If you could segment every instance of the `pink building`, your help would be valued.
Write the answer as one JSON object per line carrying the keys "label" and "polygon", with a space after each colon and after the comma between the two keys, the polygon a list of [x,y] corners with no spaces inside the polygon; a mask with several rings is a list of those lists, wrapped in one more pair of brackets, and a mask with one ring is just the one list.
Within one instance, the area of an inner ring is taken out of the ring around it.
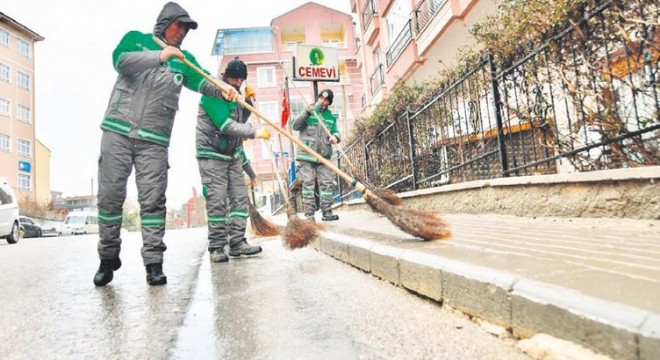
{"label": "pink building", "polygon": [[473,24],[496,11],[495,0],[351,0],[351,11],[355,14],[359,43],[358,67],[365,78],[364,114],[370,114],[377,105],[388,97],[395,85],[401,82],[408,84],[422,83],[433,79],[439,71],[455,62],[459,49],[474,42],[468,31]]}
{"label": "pink building", "polygon": [[[213,54],[219,56],[218,77],[228,62],[238,57],[248,65],[248,83],[256,88],[257,96],[256,108],[269,119],[280,124],[281,118],[284,88],[288,84],[291,119],[295,118],[303,109],[305,105],[314,102],[314,85],[308,81],[292,81],[293,73],[293,60],[298,44],[337,48],[340,78],[339,82],[318,82],[318,90],[329,88],[334,92],[334,100],[331,109],[339,118],[338,126],[343,137],[347,137],[353,127],[354,119],[361,114],[363,109],[363,77],[358,66],[356,44],[352,16],[313,2],[309,2],[272,19],[269,27],[225,29],[219,29],[214,42]],[[275,149],[268,149],[263,141],[247,141],[245,145],[256,171],[262,182],[262,188],[267,191],[273,190],[274,156],[280,169],[288,169],[292,154],[290,141],[281,135],[282,152],[277,132],[273,131]],[[253,114],[253,124],[263,123]]]}

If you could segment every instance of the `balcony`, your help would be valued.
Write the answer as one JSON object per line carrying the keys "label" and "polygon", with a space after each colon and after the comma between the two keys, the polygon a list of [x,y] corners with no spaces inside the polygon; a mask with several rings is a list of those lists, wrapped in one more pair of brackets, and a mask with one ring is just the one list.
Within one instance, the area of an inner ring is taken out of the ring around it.
{"label": "balcony", "polygon": [[368,0],[366,5],[362,12],[361,11],[362,28],[364,35],[363,37],[366,45],[369,46],[373,45],[378,36],[380,26],[376,16],[377,14],[375,6],[375,0]]}
{"label": "balcony", "polygon": [[441,6],[447,2],[447,0],[422,0],[417,6],[414,12],[414,26],[416,33],[419,33],[425,29],[425,28],[430,22],[441,7]]}
{"label": "balcony", "polygon": [[372,74],[370,78],[370,85],[371,95],[375,94],[380,88],[383,83],[384,85],[384,78],[383,65],[379,64],[376,68],[374,72]]}
{"label": "balcony", "polygon": [[254,53],[273,52],[275,48],[273,38],[272,29],[269,27],[262,27],[260,28],[230,29],[221,29],[217,31],[213,49],[212,55],[222,56],[232,54],[241,54]]}
{"label": "balcony", "polygon": [[390,67],[407,46],[411,40],[413,35],[412,28],[412,19],[409,19],[408,21],[389,48],[386,54],[386,63],[388,67]]}
{"label": "balcony", "polygon": [[363,31],[367,31],[366,30],[377,13],[376,14],[375,7],[375,0],[367,0],[366,5],[361,14],[361,16]]}

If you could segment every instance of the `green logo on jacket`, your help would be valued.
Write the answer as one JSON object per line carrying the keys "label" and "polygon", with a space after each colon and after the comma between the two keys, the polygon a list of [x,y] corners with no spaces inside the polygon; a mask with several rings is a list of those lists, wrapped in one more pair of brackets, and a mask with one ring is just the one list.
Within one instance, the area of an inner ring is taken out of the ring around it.
{"label": "green logo on jacket", "polygon": [[182,84],[183,80],[183,75],[179,73],[176,73],[173,78],[174,82],[177,86],[180,86]]}

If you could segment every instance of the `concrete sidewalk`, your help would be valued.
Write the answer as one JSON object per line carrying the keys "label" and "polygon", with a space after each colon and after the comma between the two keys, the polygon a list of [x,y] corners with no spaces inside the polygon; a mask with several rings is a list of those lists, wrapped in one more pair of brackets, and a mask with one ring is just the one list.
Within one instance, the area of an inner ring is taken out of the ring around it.
{"label": "concrete sidewalk", "polygon": [[[381,278],[474,316],[510,329],[515,336],[524,338],[543,333],[574,342],[615,359],[660,359],[660,221],[652,220],[561,218],[532,218],[497,215],[445,215],[453,234],[449,240],[424,242],[398,230],[387,218],[369,211],[339,211],[340,221],[325,223],[326,231],[311,245],[316,249]],[[281,215],[274,218],[281,225],[285,225],[286,219]]]}

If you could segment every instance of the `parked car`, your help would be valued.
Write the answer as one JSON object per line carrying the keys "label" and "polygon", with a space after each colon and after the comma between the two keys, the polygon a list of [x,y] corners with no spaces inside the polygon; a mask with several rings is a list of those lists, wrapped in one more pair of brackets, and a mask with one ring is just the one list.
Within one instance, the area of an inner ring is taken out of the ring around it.
{"label": "parked car", "polygon": [[99,232],[98,221],[98,216],[96,212],[75,211],[68,214],[64,222],[71,232],[71,233],[75,235],[80,234],[97,233]]}
{"label": "parked car", "polygon": [[42,237],[42,231],[41,227],[34,219],[24,216],[19,216],[20,230],[23,235],[23,237],[27,238],[32,237]]}
{"label": "parked car", "polygon": [[0,178],[0,238],[5,238],[8,243],[13,244],[19,240],[19,229],[20,224],[19,219],[19,208],[15,194],[5,178]]}
{"label": "parked car", "polygon": [[63,222],[57,221],[44,221],[41,225],[42,232],[42,236],[64,236],[71,235],[71,231]]}

